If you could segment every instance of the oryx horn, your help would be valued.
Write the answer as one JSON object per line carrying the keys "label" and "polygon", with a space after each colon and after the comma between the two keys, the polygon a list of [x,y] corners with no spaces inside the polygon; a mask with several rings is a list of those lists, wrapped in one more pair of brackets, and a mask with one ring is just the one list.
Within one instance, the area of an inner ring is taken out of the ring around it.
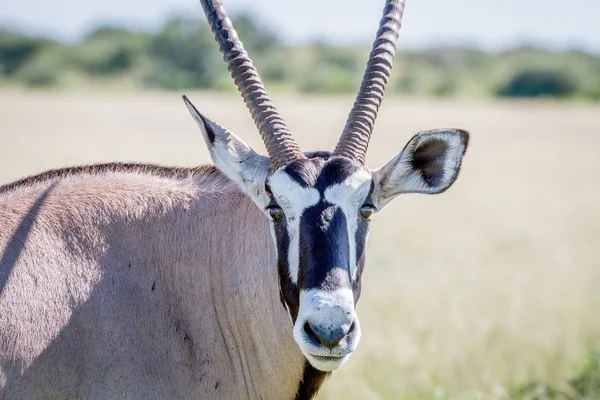
{"label": "oryx horn", "polygon": [[305,157],[296,141],[292,136],[268,94],[260,77],[237,34],[220,1],[216,0],[200,0],[210,26],[228,67],[229,71],[243,98],[262,137],[271,160],[272,168],[274,170],[295,160]]}
{"label": "oryx horn", "polygon": [[364,164],[368,146],[374,123],[383,98],[385,88],[389,79],[400,29],[402,16],[406,0],[387,0],[384,9],[378,32],[371,51],[360,89],[341,136],[333,152],[333,156],[344,156]]}

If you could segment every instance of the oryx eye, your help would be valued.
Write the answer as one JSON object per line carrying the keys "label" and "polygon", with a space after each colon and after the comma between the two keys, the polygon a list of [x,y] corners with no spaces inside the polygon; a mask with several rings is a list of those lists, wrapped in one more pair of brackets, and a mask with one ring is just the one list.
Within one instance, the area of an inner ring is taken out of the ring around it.
{"label": "oryx eye", "polygon": [[270,216],[273,220],[278,220],[284,216],[283,210],[280,207],[276,206],[269,206],[267,209],[268,212]]}
{"label": "oryx eye", "polygon": [[360,214],[363,218],[368,219],[370,218],[375,211],[375,209],[373,206],[367,205],[363,205],[360,210]]}

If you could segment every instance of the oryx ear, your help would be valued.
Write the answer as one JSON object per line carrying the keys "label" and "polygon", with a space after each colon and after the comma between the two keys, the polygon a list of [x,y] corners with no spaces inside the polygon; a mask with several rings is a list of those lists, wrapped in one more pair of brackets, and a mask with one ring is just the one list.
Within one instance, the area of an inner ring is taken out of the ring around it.
{"label": "oryx ear", "polygon": [[270,167],[270,161],[268,157],[260,155],[237,136],[223,127],[200,114],[187,97],[182,97],[188,109],[201,131],[215,166],[229,178],[235,182],[257,202],[261,205],[264,200],[265,181]]}
{"label": "oryx ear", "polygon": [[400,153],[380,169],[373,171],[373,176],[375,185],[372,197],[377,208],[385,206],[392,198],[402,193],[419,193],[434,194],[443,192],[452,185],[458,174],[469,140],[469,134],[464,130],[444,129],[421,132],[414,136]]}

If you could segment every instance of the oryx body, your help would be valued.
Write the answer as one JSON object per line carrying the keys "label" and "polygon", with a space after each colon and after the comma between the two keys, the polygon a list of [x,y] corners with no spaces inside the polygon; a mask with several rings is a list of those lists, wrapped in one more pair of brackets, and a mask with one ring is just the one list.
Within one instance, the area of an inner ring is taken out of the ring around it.
{"label": "oryx body", "polygon": [[404,1],[388,0],[360,90],[341,137],[333,152],[302,153],[274,106],[218,0],[200,0],[224,57],[262,136],[269,155],[259,155],[237,136],[199,113],[186,97],[184,101],[201,131],[215,166],[185,169],[138,165],[112,164],[53,171],[0,188],[0,398],[257,399],[312,399],[327,375],[345,363],[360,342],[361,330],[355,307],[360,295],[370,217],[400,193],[441,193],[455,181],[468,143],[468,133],[454,129],[427,131],[414,136],[398,155],[377,171],[365,167],[366,149],[391,68]]}
{"label": "oryx body", "polygon": [[275,253],[266,217],[240,189],[215,168],[209,167],[186,171],[137,166],[109,165],[92,170],[84,168],[41,176],[36,182],[24,182],[0,195],[0,389],[0,399],[215,399],[289,399],[295,397],[306,363],[292,336],[289,316],[280,303]]}

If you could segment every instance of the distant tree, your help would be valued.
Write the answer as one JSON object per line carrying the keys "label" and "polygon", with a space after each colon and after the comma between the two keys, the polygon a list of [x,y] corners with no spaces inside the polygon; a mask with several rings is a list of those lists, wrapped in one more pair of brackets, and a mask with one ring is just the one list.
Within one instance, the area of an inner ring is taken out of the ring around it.
{"label": "distant tree", "polygon": [[15,73],[15,77],[18,81],[23,83],[28,86],[37,87],[49,87],[59,85],[61,77],[66,66],[66,58],[62,47],[57,45],[46,48],[37,53],[31,58]]}
{"label": "distant tree", "polygon": [[10,77],[15,73],[37,54],[47,47],[56,44],[52,41],[44,39],[34,38],[18,33],[9,31],[4,29],[0,29],[0,73]]}
{"label": "distant tree", "polygon": [[594,84],[587,92],[587,96],[592,100],[596,101],[600,101],[600,81]]}
{"label": "distant tree", "polygon": [[397,79],[395,87],[392,87],[392,90],[396,91],[403,94],[415,94],[418,84],[416,81],[417,78],[414,75],[414,74],[406,73]]}
{"label": "distant tree", "polygon": [[433,94],[438,97],[451,97],[456,94],[457,88],[457,82],[450,76],[444,76],[442,80],[434,87]]}
{"label": "distant tree", "polygon": [[149,85],[173,89],[190,88],[214,88],[218,83],[219,78],[223,73],[222,58],[215,45],[213,35],[206,23],[193,19],[176,18],[168,22],[160,32],[151,39],[149,46],[149,54],[153,62],[154,68],[146,80]]}
{"label": "distant tree", "polygon": [[122,73],[134,67],[146,53],[149,37],[147,34],[132,31],[122,28],[107,26],[103,26],[94,30],[86,36],[82,43],[76,46],[74,55],[75,61],[84,71],[92,75],[110,75]]}
{"label": "distant tree", "polygon": [[274,50],[282,45],[282,42],[276,33],[257,21],[251,14],[243,13],[231,18],[234,26],[235,26],[239,36],[248,52],[252,53],[253,56],[260,55]]}
{"label": "distant tree", "polygon": [[[0,28],[0,84],[32,86],[85,85],[100,77],[102,84],[169,89],[195,88],[217,90],[235,90],[209,28],[204,20],[184,17],[170,19],[158,32],[140,32],[117,26],[104,25],[96,28],[77,43],[61,43]],[[398,53],[388,91],[419,96],[471,96],[536,97],[540,96],[600,100],[600,57],[596,54],[578,50],[554,51],[528,46],[496,53],[470,48],[449,46],[417,50],[405,49]],[[271,27],[247,13],[232,18],[240,37],[267,85],[276,84],[279,90],[295,90],[314,93],[355,93],[361,81],[369,50],[368,46],[335,46],[329,43],[316,43],[298,46],[286,45]]]}
{"label": "distant tree", "polygon": [[247,13],[243,13],[232,17],[233,24],[236,28],[239,37],[259,70],[263,80],[273,82],[282,82],[290,78],[292,66],[290,63],[289,49],[284,45],[277,33],[251,14]]}
{"label": "distant tree", "polygon": [[565,73],[557,71],[553,71],[537,69],[526,69],[517,72],[509,78],[507,82],[499,87],[496,93],[500,96],[507,97],[565,97],[573,95],[577,91],[577,87],[572,78]]}
{"label": "distant tree", "polygon": [[324,43],[315,43],[308,48],[309,58],[312,61],[298,73],[298,89],[303,92],[318,93],[350,93],[356,91],[358,88],[366,62],[366,55],[361,51],[351,47],[337,47]]}
{"label": "distant tree", "polygon": [[322,65],[305,75],[299,86],[299,91],[307,93],[350,93],[355,92],[358,88],[359,82],[354,75],[347,70],[333,65]]}
{"label": "distant tree", "polygon": [[361,74],[367,62],[367,55],[359,51],[355,48],[349,47],[338,47],[323,43],[318,43],[313,46],[316,56],[315,64],[318,66],[326,66],[340,69],[345,71],[350,74]]}

